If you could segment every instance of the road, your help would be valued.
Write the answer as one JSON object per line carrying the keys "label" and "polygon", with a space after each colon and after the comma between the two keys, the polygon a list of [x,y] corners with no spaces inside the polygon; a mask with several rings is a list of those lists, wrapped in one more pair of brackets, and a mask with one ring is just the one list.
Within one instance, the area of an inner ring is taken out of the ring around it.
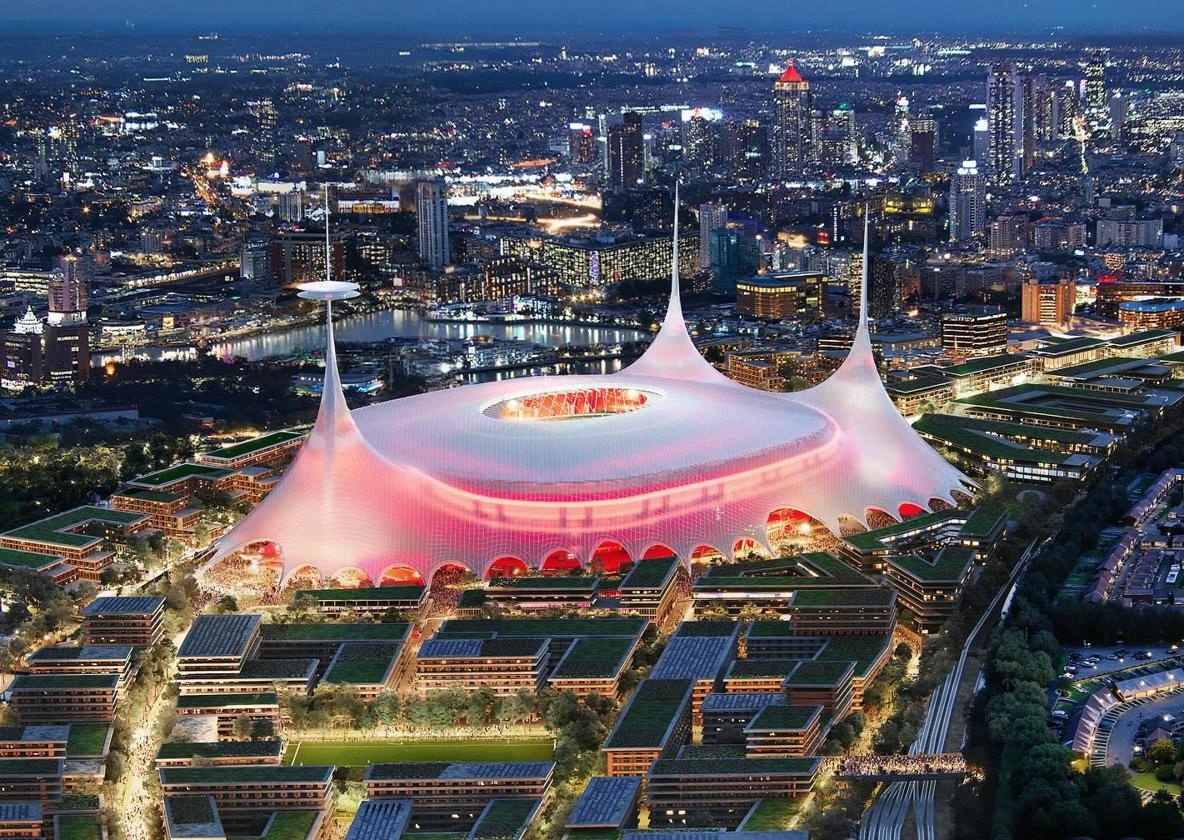
{"label": "road", "polygon": [[[931,696],[925,720],[916,739],[908,750],[908,754],[940,753],[945,751],[945,745],[968,657],[979,636],[1001,608],[1006,594],[1008,599],[1033,552],[1034,544],[1029,548],[1013,570],[1006,585],[1001,588],[969,634],[955,666]],[[937,782],[933,781],[889,783],[864,814],[859,829],[858,840],[899,840],[911,809],[915,809],[918,840],[936,840],[935,799]]]}

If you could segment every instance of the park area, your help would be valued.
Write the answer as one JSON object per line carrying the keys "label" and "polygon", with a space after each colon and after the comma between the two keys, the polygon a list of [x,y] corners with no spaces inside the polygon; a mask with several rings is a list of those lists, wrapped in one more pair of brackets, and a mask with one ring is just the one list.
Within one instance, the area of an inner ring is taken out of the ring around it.
{"label": "park area", "polygon": [[291,743],[286,748],[283,760],[284,765],[329,765],[359,767],[381,763],[411,762],[548,761],[553,758],[554,742],[550,739],[527,740],[489,740],[299,741]]}

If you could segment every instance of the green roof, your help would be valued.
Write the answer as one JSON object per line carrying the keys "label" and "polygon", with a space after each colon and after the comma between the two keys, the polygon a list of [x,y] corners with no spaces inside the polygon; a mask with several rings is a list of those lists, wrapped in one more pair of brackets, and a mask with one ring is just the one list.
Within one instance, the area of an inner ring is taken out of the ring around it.
{"label": "green roof", "polygon": [[914,531],[932,526],[936,527],[954,517],[955,513],[950,511],[936,511],[915,516],[882,528],[849,535],[843,539],[850,544],[861,550],[869,551],[885,548],[885,540],[904,535]]}
{"label": "green roof", "polygon": [[181,480],[191,478],[218,479],[230,475],[231,471],[222,468],[192,463],[184,463],[166,469],[135,478],[132,483],[156,486],[163,486]]}
{"label": "green roof", "polygon": [[783,678],[788,676],[803,659],[756,659],[746,658],[733,661],[728,671],[725,679],[744,679]]}
{"label": "green roof", "polygon": [[85,814],[59,814],[56,819],[57,831],[55,840],[102,840],[103,834],[100,821],[93,815]]}
{"label": "green roof", "polygon": [[962,363],[941,368],[943,374],[956,377],[965,376],[1027,362],[1031,359],[1027,354],[1000,354],[986,357],[972,359]]}
{"label": "green roof", "polygon": [[68,758],[93,757],[101,755],[105,746],[110,725],[105,723],[73,723],[69,725],[69,732],[66,751]]}
{"label": "green roof", "polygon": [[826,686],[831,687],[841,684],[849,675],[853,675],[855,663],[849,661],[829,660],[808,660],[799,664],[798,668],[787,678],[786,687]]}
{"label": "green roof", "polygon": [[732,775],[771,775],[778,774],[813,775],[822,759],[815,757],[802,757],[798,758],[724,759],[663,759],[656,761],[650,771],[650,775],[699,776]]}
{"label": "green roof", "polygon": [[638,636],[644,629],[648,620],[640,617],[609,617],[601,618],[544,619],[540,618],[518,619],[451,619],[444,622],[437,632],[435,638],[486,638],[496,636],[502,637],[553,638],[569,638],[587,636]]}
{"label": "green roof", "polygon": [[940,550],[932,559],[913,554],[895,556],[887,558],[887,563],[921,582],[936,583],[948,582],[957,584],[961,582],[975,555],[973,549],[956,546],[947,546]]}
{"label": "green roof", "polygon": [[159,771],[162,782],[169,784],[237,784],[327,782],[335,769],[330,765],[229,765],[213,767],[187,767],[165,768]]}
{"label": "green roof", "polygon": [[[1071,454],[1031,446],[1023,442],[1013,441],[1004,436],[997,436],[976,428],[973,424],[978,418],[966,417],[951,417],[927,414],[914,423],[914,428],[918,433],[989,459],[1016,463],[1061,464],[1072,458]],[[1034,433],[1034,429],[1029,425],[1028,430]],[[1017,424],[999,424],[1004,425],[1021,425]]]}
{"label": "green roof", "polygon": [[676,556],[638,561],[621,582],[619,588],[623,591],[627,589],[647,589],[660,587],[673,572],[679,562]]}
{"label": "green roof", "polygon": [[251,693],[205,694],[179,696],[177,702],[178,708],[217,708],[223,706],[245,706],[278,705],[278,695],[273,692],[255,692]]}
{"label": "green roof", "polygon": [[55,776],[59,774],[61,767],[61,761],[54,759],[37,759],[8,758],[0,760],[0,776]]}
{"label": "green roof", "polygon": [[92,506],[82,506],[6,532],[0,536],[74,548],[83,548],[98,542],[101,538],[67,531],[91,522],[96,522],[114,526],[128,526],[146,520],[146,515]]}
{"label": "green roof", "polygon": [[577,639],[571,646],[551,678],[584,678],[612,677],[616,675],[626,657],[633,648],[634,641],[629,638],[599,638],[594,637]]}
{"label": "green roof", "polygon": [[202,457],[208,457],[226,459],[233,459],[254,453],[273,446],[277,446],[304,437],[302,433],[285,430],[281,430],[214,450],[202,453]]}
{"label": "green roof", "polygon": [[845,589],[808,589],[795,592],[791,604],[791,608],[845,606],[869,606],[874,607],[887,606],[893,602],[894,593],[891,589],[884,587],[868,587],[860,589],[853,588]]}
{"label": "green roof", "polygon": [[1093,360],[1085,363],[1059,368],[1051,372],[1051,375],[1059,377],[1071,377],[1083,375],[1118,367],[1124,367],[1133,363],[1150,364],[1151,360],[1133,357],[1123,357],[1119,356]]}
{"label": "green roof", "polygon": [[961,530],[961,535],[967,537],[984,537],[989,535],[1002,521],[1006,522],[1007,514],[1006,509],[990,505],[981,505],[971,512]]}
{"label": "green roof", "polygon": [[402,641],[407,637],[411,625],[405,622],[394,622],[390,623],[345,623],[265,624],[261,625],[261,636],[266,641],[346,641],[359,640]]}
{"label": "green roof", "polygon": [[236,757],[271,757],[281,755],[283,748],[283,742],[277,739],[272,740],[195,742],[178,741],[162,743],[157,753],[157,758],[166,759],[181,759],[194,757],[211,758]]}
{"label": "green roof", "polygon": [[700,619],[680,622],[673,636],[682,637],[703,637],[724,638],[732,636],[736,631],[737,623],[729,620]]}
{"label": "green roof", "polygon": [[258,840],[306,840],[321,813],[317,811],[275,811],[264,835]]}
{"label": "green roof", "polygon": [[664,745],[665,734],[689,701],[692,684],[690,680],[665,680],[647,679],[640,683],[631,700],[619,717],[615,726],[604,745],[604,749],[658,748]]}
{"label": "green roof", "polygon": [[812,720],[821,716],[822,706],[803,706],[769,705],[759,712],[746,728],[757,730],[799,729],[806,727]]}
{"label": "green roof", "polygon": [[383,683],[402,649],[402,642],[393,643],[368,641],[343,642],[321,681],[328,684],[351,684],[371,685]]}
{"label": "green roof", "polygon": [[53,555],[49,555],[4,548],[0,548],[0,565],[28,569],[36,571],[62,562],[60,557]]}
{"label": "green roof", "polygon": [[826,645],[816,658],[821,661],[853,661],[855,665],[854,675],[858,677],[866,677],[872,665],[892,644],[892,636],[889,632],[884,634],[839,635],[828,637]]}
{"label": "green roof", "polygon": [[537,799],[513,799],[499,798],[491,801],[475,823],[468,836],[472,840],[505,840],[516,837],[530,820],[541,802]]}

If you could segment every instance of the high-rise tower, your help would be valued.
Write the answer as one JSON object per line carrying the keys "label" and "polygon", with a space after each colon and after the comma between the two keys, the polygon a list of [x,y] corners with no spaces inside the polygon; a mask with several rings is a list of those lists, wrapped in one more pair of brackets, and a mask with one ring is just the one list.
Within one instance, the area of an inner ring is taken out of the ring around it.
{"label": "high-rise tower", "polygon": [[999,64],[992,68],[988,77],[988,123],[989,135],[988,168],[995,183],[1005,185],[1013,183],[1019,174],[1020,159],[1017,153],[1017,104],[1015,68],[1009,64]]}
{"label": "high-rise tower", "polygon": [[629,111],[623,114],[621,123],[609,126],[607,154],[610,186],[617,189],[633,187],[645,180],[645,141],[641,113]]}
{"label": "high-rise tower", "polygon": [[949,200],[949,217],[950,240],[955,242],[966,241],[985,230],[985,191],[982,177],[974,160],[966,160],[951,177]]}
{"label": "high-rise tower", "polygon": [[450,261],[448,218],[448,205],[445,185],[442,180],[424,180],[417,185],[417,216],[419,249],[420,259],[432,269],[439,270],[448,265]]}
{"label": "high-rise tower", "polygon": [[790,60],[786,69],[774,85],[775,133],[775,155],[776,173],[781,177],[800,175],[804,170],[811,154],[811,94],[809,82],[805,80]]}

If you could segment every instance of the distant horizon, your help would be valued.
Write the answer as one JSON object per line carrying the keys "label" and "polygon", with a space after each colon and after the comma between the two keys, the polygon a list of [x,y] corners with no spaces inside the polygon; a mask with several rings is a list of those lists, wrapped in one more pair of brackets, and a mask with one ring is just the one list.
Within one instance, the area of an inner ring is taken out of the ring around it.
{"label": "distant horizon", "polygon": [[927,0],[834,0],[825,7],[787,4],[782,0],[734,0],[722,12],[719,3],[702,0],[651,0],[643,5],[624,0],[573,3],[560,0],[484,0],[477,4],[463,0],[403,0],[396,6],[382,0],[338,0],[326,19],[326,6],[312,0],[206,0],[201,5],[173,0],[73,0],[50,7],[27,0],[0,0],[0,18],[10,34],[72,35],[113,35],[117,33],[164,35],[336,34],[400,35],[461,41],[473,38],[554,38],[618,36],[720,36],[720,28],[736,28],[754,36],[943,34],[947,36],[1018,35],[1049,37],[1170,37],[1184,35],[1178,0],[1143,0],[1133,3],[1116,0],[997,0],[988,11],[976,6],[935,6]]}

